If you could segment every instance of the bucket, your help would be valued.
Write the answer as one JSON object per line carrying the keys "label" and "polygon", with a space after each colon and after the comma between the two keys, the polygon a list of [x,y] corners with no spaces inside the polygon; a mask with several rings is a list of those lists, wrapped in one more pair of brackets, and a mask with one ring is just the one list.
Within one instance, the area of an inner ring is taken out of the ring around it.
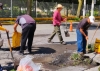
{"label": "bucket", "polygon": [[96,38],[95,45],[94,43],[95,52],[99,54],[100,54],[100,40]]}

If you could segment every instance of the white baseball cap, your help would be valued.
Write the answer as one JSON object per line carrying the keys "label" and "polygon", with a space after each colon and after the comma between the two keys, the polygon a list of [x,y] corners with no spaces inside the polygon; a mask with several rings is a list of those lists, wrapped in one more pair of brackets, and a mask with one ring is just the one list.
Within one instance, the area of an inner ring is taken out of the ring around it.
{"label": "white baseball cap", "polygon": [[56,8],[62,8],[64,7],[60,4],[58,4]]}
{"label": "white baseball cap", "polygon": [[95,19],[95,17],[93,16],[89,16],[90,22],[93,23],[94,23]]}

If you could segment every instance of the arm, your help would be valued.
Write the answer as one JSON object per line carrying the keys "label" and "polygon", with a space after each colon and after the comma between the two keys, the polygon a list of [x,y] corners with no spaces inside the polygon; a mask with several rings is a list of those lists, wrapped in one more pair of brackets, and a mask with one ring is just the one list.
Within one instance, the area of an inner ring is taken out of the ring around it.
{"label": "arm", "polygon": [[2,26],[0,26],[0,30],[8,32],[10,32]]}
{"label": "arm", "polygon": [[61,17],[61,21],[65,20],[63,19],[65,18]]}
{"label": "arm", "polygon": [[63,22],[66,22],[67,20],[66,16],[65,18],[62,19]]}
{"label": "arm", "polygon": [[0,30],[5,31],[7,30],[3,27],[1,26],[0,26]]}
{"label": "arm", "polygon": [[58,12],[54,12],[53,16],[53,20],[58,24],[60,23],[57,18]]}
{"label": "arm", "polygon": [[14,31],[17,32],[17,28],[18,24],[16,22],[14,25]]}
{"label": "arm", "polygon": [[88,37],[84,32],[82,28],[80,28],[80,32],[85,36],[86,40],[88,40]]}
{"label": "arm", "polygon": [[84,32],[82,28],[80,28],[80,32],[86,37],[87,36]]}

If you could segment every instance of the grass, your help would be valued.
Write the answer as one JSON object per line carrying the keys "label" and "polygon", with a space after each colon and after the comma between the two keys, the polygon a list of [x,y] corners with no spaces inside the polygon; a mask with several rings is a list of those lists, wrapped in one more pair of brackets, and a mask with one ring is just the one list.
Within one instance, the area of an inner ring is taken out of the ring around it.
{"label": "grass", "polygon": [[74,66],[77,65],[81,65],[79,64],[85,65],[89,65],[90,63],[90,59],[88,58],[84,58],[80,55],[77,53],[73,53],[70,57],[70,58],[73,62],[72,66],[73,64]]}
{"label": "grass", "polygon": [[88,44],[86,48],[88,49],[88,52],[94,52],[95,51],[94,44]]}
{"label": "grass", "polygon": [[100,71],[100,67],[99,66],[98,71]]}
{"label": "grass", "polygon": [[9,71],[17,71],[13,69],[11,70]]}

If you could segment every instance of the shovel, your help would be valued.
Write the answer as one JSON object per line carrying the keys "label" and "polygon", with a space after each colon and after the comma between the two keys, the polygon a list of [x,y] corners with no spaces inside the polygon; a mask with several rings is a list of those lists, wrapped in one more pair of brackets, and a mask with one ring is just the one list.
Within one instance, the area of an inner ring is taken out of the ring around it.
{"label": "shovel", "polygon": [[87,47],[90,48],[92,47],[91,44],[94,37],[100,25],[100,24],[99,24],[96,29],[90,42],[91,43],[88,43]]}
{"label": "shovel", "polygon": [[65,28],[64,31],[65,37],[70,37],[70,35],[67,29],[68,27],[66,21],[64,24]]}
{"label": "shovel", "polygon": [[[100,24],[99,24],[96,29],[90,42],[91,43],[98,29],[100,25]],[[90,61],[90,65],[93,61],[93,59],[97,54],[96,52],[94,56]],[[88,44],[88,48],[91,48],[91,44]]]}
{"label": "shovel", "polygon": [[16,61],[18,61],[14,59],[12,51],[11,45],[9,37],[9,34],[10,33],[6,32],[8,41],[10,51],[12,59],[14,64],[14,68],[16,68]]}

